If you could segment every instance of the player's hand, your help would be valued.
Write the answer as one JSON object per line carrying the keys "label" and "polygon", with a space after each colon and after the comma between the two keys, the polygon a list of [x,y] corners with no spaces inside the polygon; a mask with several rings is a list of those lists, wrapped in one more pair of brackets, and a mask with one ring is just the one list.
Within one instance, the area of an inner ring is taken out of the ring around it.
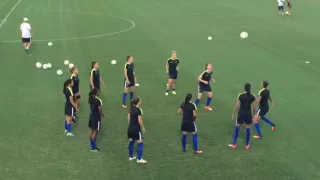
{"label": "player's hand", "polygon": [[146,132],[145,127],[142,128],[142,129],[143,134],[144,133]]}
{"label": "player's hand", "polygon": [[208,81],[204,81],[204,84],[208,84]]}
{"label": "player's hand", "polygon": [[125,81],[127,82],[125,83],[130,84],[130,81],[128,80]]}
{"label": "player's hand", "polygon": [[76,110],[77,113],[79,110],[79,108],[75,108]]}
{"label": "player's hand", "polygon": [[167,71],[166,69],[166,73],[169,73],[168,69]]}
{"label": "player's hand", "polygon": [[212,79],[212,82],[215,83],[216,83],[215,79]]}
{"label": "player's hand", "polygon": [[235,120],[235,115],[233,114],[232,116],[232,120]]}

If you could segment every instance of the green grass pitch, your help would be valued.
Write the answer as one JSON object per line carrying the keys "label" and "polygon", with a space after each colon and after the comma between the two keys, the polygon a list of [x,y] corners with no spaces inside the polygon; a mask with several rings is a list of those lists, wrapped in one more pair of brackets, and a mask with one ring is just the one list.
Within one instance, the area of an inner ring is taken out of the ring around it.
{"label": "green grass pitch", "polygon": [[[320,180],[319,135],[319,83],[320,63],[319,59],[320,25],[318,21],[320,0],[294,1],[292,17],[279,16],[277,12],[277,3],[273,1],[234,0],[228,1],[154,0],[91,0],[22,0],[11,13],[7,16],[18,0],[0,0],[0,52],[0,122],[0,180],[84,180],[93,179],[116,180],[181,180],[186,179],[213,180]],[[262,123],[263,141],[251,140],[251,151],[245,151],[243,144],[244,130],[240,131],[240,137],[237,149],[229,149],[227,145],[231,140],[234,123],[231,119],[232,112],[238,93],[242,92],[244,83],[251,82],[255,96],[260,89],[258,84],[263,80],[268,80],[275,104],[267,116],[277,124],[277,131],[273,133],[267,124]],[[149,161],[147,165],[138,165],[134,162],[128,162],[126,133],[127,127],[127,110],[121,108],[121,98],[123,90],[123,68],[125,61],[125,55],[134,54],[137,75],[140,85],[135,93],[143,99],[144,120],[146,125],[144,158]],[[202,71],[206,62],[212,62],[216,81],[213,86],[214,98],[212,102],[213,112],[204,111],[203,99],[198,111],[199,148],[204,151],[203,155],[193,155],[190,137],[188,144],[189,152],[181,153],[180,136],[180,118],[177,114],[177,110],[186,93],[190,92],[196,95],[197,87],[197,77]],[[103,124],[98,143],[102,151],[98,153],[89,152],[87,95],[88,91],[90,63],[93,59],[100,62],[102,76],[106,83],[102,98],[107,119]],[[64,133],[64,99],[62,93],[62,83],[69,75],[63,62],[66,58],[79,67],[83,100],[79,122],[73,126],[74,138],[66,137]],[[177,50],[181,65],[176,96],[164,97],[166,80],[165,63],[172,50]],[[23,50],[20,40],[19,24],[24,16],[29,18],[35,35],[33,39],[32,52],[27,55]],[[50,62],[54,67],[50,70],[37,70],[34,64],[39,61],[43,63]],[[240,31],[247,31],[250,37],[244,41],[239,38]],[[56,76],[56,69],[64,70],[63,76]],[[112,59],[119,61],[115,67],[110,64]],[[52,47],[47,46],[48,41],[54,42]],[[214,37],[211,41],[206,40],[208,36]]]}

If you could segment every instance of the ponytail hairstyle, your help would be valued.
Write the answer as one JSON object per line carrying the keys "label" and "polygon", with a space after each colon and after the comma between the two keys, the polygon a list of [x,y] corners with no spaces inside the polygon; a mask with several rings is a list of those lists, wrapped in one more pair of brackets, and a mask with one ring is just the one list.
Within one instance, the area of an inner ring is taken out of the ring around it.
{"label": "ponytail hairstyle", "polygon": [[98,61],[92,61],[91,64],[91,70],[92,70],[97,62]]}
{"label": "ponytail hairstyle", "polygon": [[72,79],[68,79],[64,82],[63,87],[63,92],[64,94],[67,87],[68,86],[72,83]]}
{"label": "ponytail hairstyle", "polygon": [[206,63],[205,66],[205,70],[207,70],[207,65],[208,67],[209,63]]}
{"label": "ponytail hairstyle", "polygon": [[251,93],[251,84],[250,83],[246,83],[244,86],[245,91],[247,95],[250,95]]}
{"label": "ponytail hairstyle", "polygon": [[73,73],[76,68],[74,65],[73,67],[69,69],[70,73],[73,74]]}
{"label": "ponytail hairstyle", "polygon": [[263,88],[267,88],[269,84],[267,81],[263,81],[262,84]]}
{"label": "ponytail hairstyle", "polygon": [[140,97],[136,97],[131,101],[130,106],[130,112],[131,110],[134,106],[139,105],[137,104],[141,101]]}
{"label": "ponytail hairstyle", "polygon": [[185,98],[185,105],[189,104],[192,98],[192,94],[190,93],[188,93]]}
{"label": "ponytail hairstyle", "polygon": [[89,93],[88,103],[91,104],[92,104],[94,99],[98,94],[99,90],[98,92],[98,89],[94,88],[95,89],[92,89]]}

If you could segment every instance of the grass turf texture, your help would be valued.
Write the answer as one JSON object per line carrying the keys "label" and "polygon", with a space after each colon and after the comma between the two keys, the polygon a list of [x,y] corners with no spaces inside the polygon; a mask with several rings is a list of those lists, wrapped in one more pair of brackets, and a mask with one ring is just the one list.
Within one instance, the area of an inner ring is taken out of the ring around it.
{"label": "grass turf texture", "polygon": [[[137,179],[141,180],[162,179],[222,179],[257,179],[261,180],[278,179],[284,180],[319,179],[320,160],[318,154],[320,146],[318,141],[319,113],[316,101],[320,87],[317,82],[319,72],[318,43],[320,39],[318,18],[320,1],[315,0],[295,1],[292,17],[278,16],[276,2],[243,0],[239,1],[201,1],[197,2],[181,0],[120,1],[52,0],[23,0],[12,13],[0,29],[0,80],[2,84],[0,90],[1,113],[0,140],[0,179],[10,180],[17,179],[44,179],[48,180],[79,179]],[[249,82],[253,84],[253,92],[257,96],[260,80],[268,80],[275,104],[267,116],[278,125],[277,131],[273,134],[268,126],[262,122],[263,140],[251,140],[252,150],[245,151],[243,138],[244,130],[240,131],[238,149],[234,150],[227,147],[230,142],[234,123],[231,119],[232,110],[237,96],[242,90],[244,83]],[[123,84],[123,66],[127,54],[133,54],[135,58],[136,71],[141,87],[137,88],[137,95],[142,96],[145,123],[146,127],[144,157],[150,162],[146,165],[138,165],[133,162],[128,162],[126,133],[127,127],[127,110],[121,109],[121,99]],[[197,85],[196,78],[203,70],[205,62],[213,62],[217,84],[213,86],[214,97],[212,105],[213,112],[205,112],[201,103],[198,111],[199,147],[204,151],[204,155],[193,155],[190,136],[188,153],[182,153],[180,142],[180,118],[176,112],[186,93],[191,92],[196,95]],[[107,115],[107,121],[103,125],[98,144],[102,151],[98,153],[89,153],[87,93],[91,60],[100,60],[101,74],[107,85],[103,92],[104,109]],[[79,67],[83,100],[79,122],[73,126],[74,138],[65,137],[64,126],[62,83],[69,75],[62,62],[67,58]],[[53,41],[54,46],[49,48],[46,42],[33,42],[31,54],[25,54],[20,43],[2,43],[6,40],[19,40],[19,24],[24,16],[28,17],[35,33],[34,40],[79,37],[116,32],[131,26],[129,22],[108,16],[88,12],[101,12],[134,20],[137,26],[128,32],[97,38],[66,41]],[[181,68],[177,90],[178,95],[164,96],[167,77],[165,73],[165,63],[172,49],[177,50],[181,63]],[[17,1],[11,0],[0,0],[0,19],[4,18]],[[53,63],[53,69],[47,71],[35,69],[36,61]],[[241,40],[238,35],[242,31],[248,31],[249,39]],[[64,76],[56,76],[55,72],[59,68],[64,70]],[[109,65],[112,59],[119,60],[116,66]],[[213,36],[212,42],[207,40],[207,36]],[[60,12],[60,10],[75,11],[79,12]],[[312,63],[305,64],[306,59]]]}

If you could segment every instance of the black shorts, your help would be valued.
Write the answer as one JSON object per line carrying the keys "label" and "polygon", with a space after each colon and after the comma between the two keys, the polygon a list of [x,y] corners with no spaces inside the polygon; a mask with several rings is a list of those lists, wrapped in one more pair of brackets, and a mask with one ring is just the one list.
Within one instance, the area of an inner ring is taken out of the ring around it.
{"label": "black shorts", "polygon": [[181,131],[190,132],[197,132],[197,128],[195,122],[182,122],[181,127]]}
{"label": "black shorts", "polygon": [[261,108],[260,110],[259,108],[256,114],[260,116],[261,117],[265,116],[268,112],[270,110],[267,108]]}
{"label": "black shorts", "polygon": [[67,116],[71,116],[72,118],[75,114],[75,108],[74,108],[71,106],[65,106],[65,115]]}
{"label": "black shorts", "polygon": [[88,127],[94,130],[95,130],[99,131],[101,127],[101,117],[94,117],[90,116],[89,118],[89,122]]}
{"label": "black shorts", "polygon": [[252,124],[252,115],[250,114],[244,114],[238,113],[238,115],[236,121],[237,124],[248,124],[246,125]]}
{"label": "black shorts", "polygon": [[278,10],[281,11],[285,10],[284,9],[284,6],[278,6]]}
{"label": "black shorts", "polygon": [[288,8],[292,8],[292,3],[288,2],[287,5]]}
{"label": "black shorts", "polygon": [[210,84],[204,85],[202,84],[198,86],[198,92],[200,93],[207,92],[211,92],[212,91],[211,88]]}
{"label": "black shorts", "polygon": [[169,72],[168,76],[169,74],[169,79],[177,79],[178,77],[178,72]]}
{"label": "black shorts", "polygon": [[31,38],[22,38],[22,43],[30,43],[31,42]]}
{"label": "black shorts", "polygon": [[76,94],[75,99],[81,99],[81,95],[77,95]]}
{"label": "black shorts", "polygon": [[126,82],[126,79],[124,79],[124,86],[127,87],[131,87],[135,86],[135,80],[133,79],[129,79],[129,83]]}
{"label": "black shorts", "polygon": [[134,141],[141,140],[143,139],[142,134],[140,128],[133,128],[129,127],[127,133],[127,137],[132,140]]}

